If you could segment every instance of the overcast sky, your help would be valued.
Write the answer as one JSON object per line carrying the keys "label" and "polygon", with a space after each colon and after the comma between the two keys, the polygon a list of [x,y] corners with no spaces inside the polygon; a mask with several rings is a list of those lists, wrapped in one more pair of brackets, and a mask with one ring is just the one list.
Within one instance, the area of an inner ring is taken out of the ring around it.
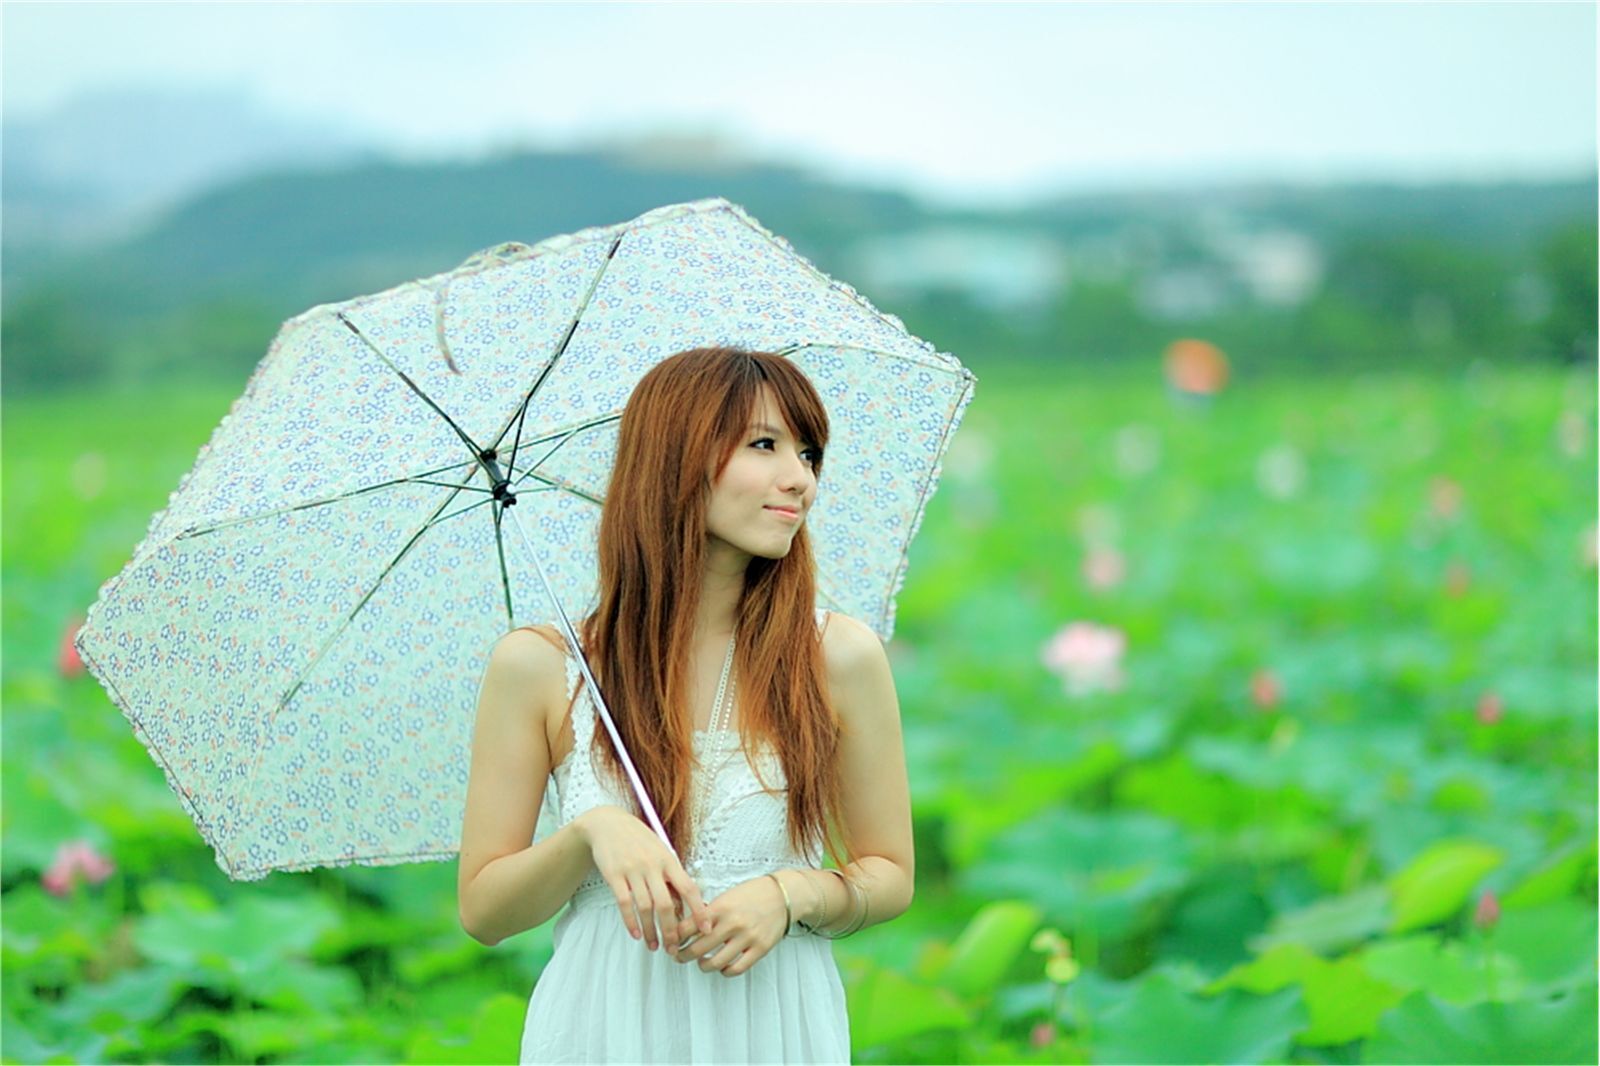
{"label": "overcast sky", "polygon": [[520,144],[559,145],[644,129],[713,130],[761,155],[805,162],[831,173],[898,184],[939,198],[993,200],[1112,180],[1163,183],[1210,176],[1435,178],[1574,175],[1595,169],[1596,6],[1592,3],[1264,4],[288,4],[0,4],[6,116],[33,116],[81,91],[134,85],[244,90],[276,110],[353,126],[402,151],[434,155]]}

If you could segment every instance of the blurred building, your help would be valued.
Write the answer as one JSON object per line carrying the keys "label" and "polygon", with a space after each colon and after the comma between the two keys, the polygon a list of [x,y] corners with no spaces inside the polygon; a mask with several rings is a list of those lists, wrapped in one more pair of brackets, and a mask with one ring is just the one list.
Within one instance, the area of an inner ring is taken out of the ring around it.
{"label": "blurred building", "polygon": [[1050,237],[991,228],[942,226],[866,238],[850,249],[851,277],[860,279],[862,288],[886,300],[907,298],[934,292],[957,292],[971,299],[974,303],[998,312],[1039,310],[1055,300],[1067,283],[1067,255],[1059,243]]}

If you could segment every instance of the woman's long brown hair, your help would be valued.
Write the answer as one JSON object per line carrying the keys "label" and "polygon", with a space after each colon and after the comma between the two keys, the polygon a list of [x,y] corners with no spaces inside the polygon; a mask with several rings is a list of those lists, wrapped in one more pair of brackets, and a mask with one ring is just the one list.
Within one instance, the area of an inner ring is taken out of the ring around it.
{"label": "woman's long brown hair", "polygon": [[[713,482],[744,440],[763,385],[770,387],[794,437],[819,451],[814,468],[819,476],[830,427],[817,390],[797,367],[781,355],[730,348],[697,348],[666,357],[639,380],[623,412],[614,466],[599,527],[599,604],[576,628],[617,729],[680,857],[689,855],[693,719],[686,706],[691,648],[707,540],[706,513]],[[762,740],[772,743],[787,778],[788,841],[802,855],[821,845],[843,871],[854,856],[842,818],[842,789],[838,761],[842,725],[828,697],[822,647],[815,616],[815,565],[807,529],[802,525],[782,559],[751,558],[736,611],[739,730],[746,754]],[[628,779],[604,729],[594,730],[593,747],[619,783]]]}

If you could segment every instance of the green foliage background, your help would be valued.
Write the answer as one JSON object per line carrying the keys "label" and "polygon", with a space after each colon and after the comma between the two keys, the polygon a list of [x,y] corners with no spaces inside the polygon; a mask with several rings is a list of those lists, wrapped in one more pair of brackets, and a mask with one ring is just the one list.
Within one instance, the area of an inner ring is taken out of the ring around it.
{"label": "green foliage background", "polygon": [[[118,572],[285,319],[310,306],[450,268],[481,247],[623,220],[657,205],[719,194],[741,204],[825,270],[849,279],[858,241],[945,228],[1052,238],[1075,252],[1132,235],[1133,269],[1077,276],[1038,305],[1003,310],[957,290],[870,297],[979,374],[979,388],[914,548],[891,650],[913,788],[919,883],[911,912],[834,945],[847,985],[856,1062],[1593,1062],[1596,1058],[1595,183],[1227,189],[1081,197],[1006,211],[933,210],[893,191],[841,188],[789,169],[669,170],[598,155],[522,154],[474,163],[368,164],[329,173],[262,175],[206,191],[131,238],[96,248],[5,247],[4,365],[0,799],[0,1057],[9,1062],[514,1062],[526,998],[551,952],[549,924],[486,950],[458,928],[453,864],[324,870],[235,885],[224,878],[148,755],[93,680],[61,671],[62,643],[103,582]],[[1302,303],[1276,307],[1236,298],[1212,314],[1153,316],[1140,287],[1162,269],[1218,269],[1202,230],[1218,210],[1255,230],[1285,229],[1314,241],[1326,271]],[[1116,628],[1127,638],[1121,687],[1074,696],[1041,660],[1045,643],[1075,620]],[[1177,337],[1208,339],[1228,352],[1234,379],[1209,401],[1167,391],[1158,356]],[[40,882],[60,844],[86,838],[116,865],[109,879],[57,897]],[[1106,588],[1085,580],[1091,545],[1120,552],[1126,577]]]}
{"label": "green foliage background", "polygon": [[[915,547],[891,651],[905,726],[917,831],[918,895],[908,914],[835,945],[848,990],[856,1062],[1591,1062],[1596,1059],[1595,370],[1474,360],[1462,368],[1240,379],[1208,402],[1168,393],[1149,354],[1114,374],[1006,363],[980,369],[979,389]],[[64,631],[121,565],[238,390],[171,384],[159,390],[6,397],[3,426],[3,823],[0,1056],[10,1062],[513,1062],[527,995],[550,953],[549,925],[486,950],[457,927],[452,864],[324,870],[235,885],[223,877],[149,757],[93,680],[57,669]],[[1116,626],[1128,637],[1122,688],[1072,697],[1041,662],[1041,648],[1066,622]],[[110,879],[58,899],[39,883],[59,843],[88,838],[117,865]],[[1109,589],[1087,586],[1081,570],[1090,535],[1123,553],[1127,577]],[[1252,699],[1252,678],[1266,669],[1282,687],[1277,701]],[[1504,707],[1498,720],[1475,713],[1487,693]],[[1490,894],[1499,919],[1473,921]]]}

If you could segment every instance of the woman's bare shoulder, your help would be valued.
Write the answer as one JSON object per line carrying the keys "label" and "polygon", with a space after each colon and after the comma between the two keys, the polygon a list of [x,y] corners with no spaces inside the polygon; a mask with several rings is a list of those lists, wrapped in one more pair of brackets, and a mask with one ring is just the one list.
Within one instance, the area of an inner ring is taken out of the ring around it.
{"label": "woman's bare shoulder", "polygon": [[864,668],[869,668],[877,659],[887,659],[882,642],[874,631],[864,623],[850,615],[835,611],[828,611],[822,637],[824,656],[830,682],[836,685],[860,672]]}
{"label": "woman's bare shoulder", "polygon": [[550,624],[531,624],[518,627],[509,631],[500,638],[503,642],[514,637],[517,644],[526,646],[529,642],[524,634],[537,637],[554,649],[562,656],[566,656],[568,646],[563,636],[555,626]]}
{"label": "woman's bare shoulder", "polygon": [[554,688],[558,694],[565,684],[565,643],[552,625],[518,627],[502,634],[491,649],[488,666],[490,672],[528,683],[537,684],[543,689]]}

